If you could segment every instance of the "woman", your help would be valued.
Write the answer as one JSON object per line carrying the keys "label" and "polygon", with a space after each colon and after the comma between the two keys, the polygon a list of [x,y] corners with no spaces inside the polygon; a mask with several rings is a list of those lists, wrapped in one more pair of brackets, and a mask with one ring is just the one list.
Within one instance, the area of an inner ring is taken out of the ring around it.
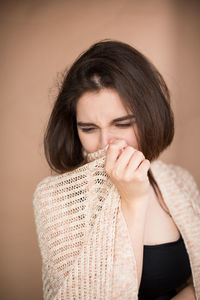
{"label": "woman", "polygon": [[95,44],[78,58],[69,70],[65,77],[49,121],[44,140],[46,158],[51,168],[61,174],[47,177],[37,186],[34,196],[35,217],[43,265],[43,287],[45,299],[186,299],[200,299],[200,199],[197,187],[191,175],[179,166],[169,165],[155,159],[172,141],[174,133],[173,114],[170,107],[169,93],[163,78],[151,63],[140,53],[129,45],[116,41],[107,40]]}

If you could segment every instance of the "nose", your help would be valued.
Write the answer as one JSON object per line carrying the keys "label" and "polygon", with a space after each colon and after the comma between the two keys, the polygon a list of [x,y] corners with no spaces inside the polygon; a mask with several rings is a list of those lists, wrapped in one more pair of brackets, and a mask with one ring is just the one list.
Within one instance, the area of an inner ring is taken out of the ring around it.
{"label": "nose", "polygon": [[110,132],[106,130],[101,130],[99,141],[99,149],[104,149],[110,142],[112,138],[113,140],[113,138],[112,134],[108,133]]}

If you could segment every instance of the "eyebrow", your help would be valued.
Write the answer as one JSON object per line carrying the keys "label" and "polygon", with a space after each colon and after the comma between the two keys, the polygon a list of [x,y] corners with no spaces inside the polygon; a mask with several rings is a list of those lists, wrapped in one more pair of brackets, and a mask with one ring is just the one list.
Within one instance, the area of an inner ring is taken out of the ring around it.
{"label": "eyebrow", "polygon": [[[135,116],[133,115],[128,115],[118,118],[115,119],[110,122],[112,124],[119,122],[130,120],[135,118]],[[91,126],[98,127],[97,125],[93,123],[83,122],[77,122],[77,126],[82,127],[87,127]]]}

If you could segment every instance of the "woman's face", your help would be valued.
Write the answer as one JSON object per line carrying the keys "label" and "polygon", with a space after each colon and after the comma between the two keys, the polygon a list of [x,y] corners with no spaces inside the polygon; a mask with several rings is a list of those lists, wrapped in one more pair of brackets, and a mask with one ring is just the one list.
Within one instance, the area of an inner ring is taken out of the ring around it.
{"label": "woman's face", "polygon": [[121,139],[126,140],[127,144],[137,149],[136,130],[137,130],[134,117],[132,113],[129,113],[122,103],[118,94],[115,90],[109,89],[103,89],[98,92],[87,92],[82,95],[78,101],[77,106],[77,127],[80,140],[83,147],[86,152],[91,153],[104,148],[114,139]]}

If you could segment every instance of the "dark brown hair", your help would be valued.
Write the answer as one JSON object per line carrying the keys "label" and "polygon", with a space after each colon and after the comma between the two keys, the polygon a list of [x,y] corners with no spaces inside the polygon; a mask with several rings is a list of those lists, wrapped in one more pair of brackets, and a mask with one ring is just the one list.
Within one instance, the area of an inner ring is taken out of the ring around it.
{"label": "dark brown hair", "polygon": [[104,88],[110,88],[116,90],[120,96],[124,106],[131,110],[136,117],[138,132],[137,136],[139,148],[147,159],[151,161],[157,158],[162,151],[171,143],[174,133],[174,125],[173,114],[170,105],[170,98],[168,89],[161,75],[147,58],[138,51],[129,45],[118,41],[104,40],[93,45],[76,60],[65,76],[51,114],[44,138],[44,145],[46,158],[51,168],[60,174],[73,169],[81,165],[84,160],[82,152],[82,146],[78,136],[76,120],[76,106],[79,99],[85,92],[92,91],[98,91]]}

